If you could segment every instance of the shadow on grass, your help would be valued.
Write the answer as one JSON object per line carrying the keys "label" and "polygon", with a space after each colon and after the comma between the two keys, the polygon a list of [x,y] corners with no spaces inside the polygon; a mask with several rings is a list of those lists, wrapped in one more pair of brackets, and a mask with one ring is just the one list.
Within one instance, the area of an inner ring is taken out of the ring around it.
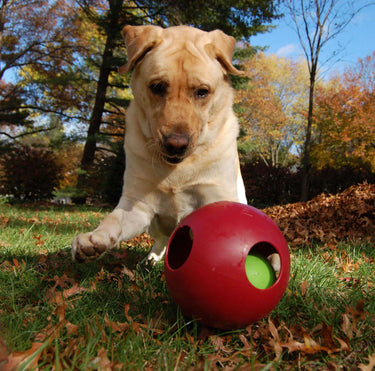
{"label": "shadow on grass", "polygon": [[[74,323],[84,322],[86,318],[110,316],[113,320],[120,322],[128,321],[123,306],[130,305],[129,315],[141,318],[143,323],[147,323],[150,318],[154,319],[164,313],[163,318],[167,323],[172,324],[176,321],[176,307],[170,299],[163,277],[163,264],[158,264],[154,266],[142,262],[147,253],[144,249],[134,248],[123,248],[109,252],[101,259],[89,263],[81,264],[72,261],[69,248],[65,248],[55,253],[41,254],[6,254],[0,261],[0,274],[2,281],[12,288],[11,300],[3,300],[1,307],[3,316],[13,310],[21,312],[26,308],[32,309],[41,305],[45,306],[56,305],[54,295],[62,295],[67,302],[74,303],[67,315],[75,317]],[[1,285],[0,298],[8,294],[6,285]],[[72,287],[78,293],[71,294]]]}
{"label": "shadow on grass", "polygon": [[74,233],[79,229],[90,228],[99,223],[104,216],[109,213],[111,209],[102,209],[78,206],[70,205],[40,204],[31,204],[24,205],[19,204],[12,207],[2,206],[2,213],[0,210],[0,227],[7,227],[22,230],[34,227],[37,232],[42,229],[48,228],[60,233]]}

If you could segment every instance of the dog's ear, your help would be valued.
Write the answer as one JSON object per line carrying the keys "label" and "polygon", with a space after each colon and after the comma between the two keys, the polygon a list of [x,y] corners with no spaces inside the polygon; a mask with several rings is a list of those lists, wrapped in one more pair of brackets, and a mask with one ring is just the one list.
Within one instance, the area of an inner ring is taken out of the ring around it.
{"label": "dog's ear", "polygon": [[227,35],[223,32],[219,30],[215,30],[210,32],[209,33],[211,39],[211,43],[205,45],[206,52],[212,57],[218,60],[227,72],[234,75],[241,75],[245,73],[239,70],[233,66],[232,61],[232,57],[235,44],[235,39],[232,37]]}
{"label": "dog's ear", "polygon": [[117,70],[121,73],[125,73],[128,72],[153,48],[161,41],[161,36],[162,28],[157,26],[132,26],[128,25],[123,28],[123,37],[125,41],[127,51],[128,63],[121,67]]}

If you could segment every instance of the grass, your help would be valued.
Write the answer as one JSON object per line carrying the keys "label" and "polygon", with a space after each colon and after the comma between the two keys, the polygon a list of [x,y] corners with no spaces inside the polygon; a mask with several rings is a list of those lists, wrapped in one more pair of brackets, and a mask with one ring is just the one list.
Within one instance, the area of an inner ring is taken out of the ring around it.
{"label": "grass", "polygon": [[374,332],[375,328],[375,250],[371,244],[344,241],[332,247],[318,245],[293,249],[290,281],[284,296],[273,312],[266,318],[241,330],[227,331],[207,329],[183,316],[170,297],[163,278],[163,264],[152,266],[140,263],[147,253],[144,243],[125,245],[98,261],[82,265],[71,262],[69,246],[74,234],[94,228],[109,210],[103,210],[71,206],[23,205],[13,206],[3,203],[0,207],[0,354],[0,369],[77,370],[193,370],[230,369],[279,370],[356,369],[368,365],[375,354]]}

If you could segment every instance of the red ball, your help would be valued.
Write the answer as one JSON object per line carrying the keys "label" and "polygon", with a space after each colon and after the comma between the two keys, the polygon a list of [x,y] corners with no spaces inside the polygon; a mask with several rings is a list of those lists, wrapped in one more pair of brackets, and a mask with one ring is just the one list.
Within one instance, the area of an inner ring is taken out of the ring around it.
{"label": "red ball", "polygon": [[[180,223],[171,236],[167,248],[164,269],[167,286],[173,299],[187,317],[196,319],[206,326],[225,329],[241,328],[264,317],[278,304],[284,293],[288,283],[290,271],[290,258],[287,244],[277,225],[265,214],[253,207],[238,203],[222,201],[201,207],[190,214]],[[246,258],[250,252],[266,257],[274,253],[279,253],[281,264],[280,271],[275,282],[269,288],[259,289],[250,283],[245,270]]]}

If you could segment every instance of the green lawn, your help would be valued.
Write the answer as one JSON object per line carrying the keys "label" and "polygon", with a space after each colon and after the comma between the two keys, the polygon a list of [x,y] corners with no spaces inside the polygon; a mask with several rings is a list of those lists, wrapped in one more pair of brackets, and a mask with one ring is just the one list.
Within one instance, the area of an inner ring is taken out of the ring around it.
{"label": "green lawn", "polygon": [[140,239],[113,252],[100,261],[82,265],[71,262],[69,245],[75,233],[92,230],[109,210],[100,210],[86,207],[41,205],[33,206],[12,206],[2,203],[0,210],[0,369],[79,370],[209,370],[213,369],[266,370],[274,369],[331,370],[371,370],[370,363],[375,364],[375,248],[369,243],[342,242],[335,246],[298,247],[291,250],[291,278],[284,297],[276,308],[268,317],[241,330],[225,331],[208,329],[183,317],[170,298],[163,277],[163,264],[152,265],[138,264],[148,253],[147,241]]}

